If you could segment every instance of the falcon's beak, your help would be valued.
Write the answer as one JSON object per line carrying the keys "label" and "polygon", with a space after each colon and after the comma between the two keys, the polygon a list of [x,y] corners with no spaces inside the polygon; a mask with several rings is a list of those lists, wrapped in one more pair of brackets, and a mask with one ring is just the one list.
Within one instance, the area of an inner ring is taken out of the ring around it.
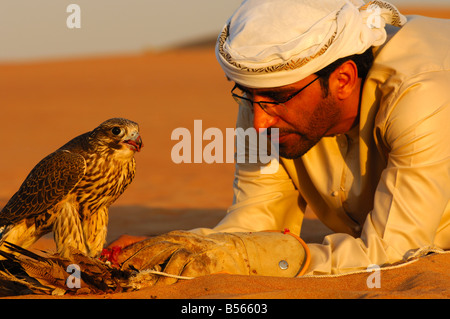
{"label": "falcon's beak", "polygon": [[135,132],[132,134],[124,140],[124,144],[125,143],[131,146],[131,149],[134,151],[140,152],[140,151],[143,146],[143,144],[141,136],[136,132]]}

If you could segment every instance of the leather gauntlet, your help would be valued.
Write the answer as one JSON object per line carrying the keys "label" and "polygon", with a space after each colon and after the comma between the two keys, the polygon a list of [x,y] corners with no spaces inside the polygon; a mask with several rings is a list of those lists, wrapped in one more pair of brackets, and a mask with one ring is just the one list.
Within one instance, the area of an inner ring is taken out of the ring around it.
{"label": "leather gauntlet", "polygon": [[[205,236],[185,231],[175,231],[142,241],[125,248],[119,256],[119,263],[122,269],[134,268],[140,270],[150,269],[157,270],[173,275],[190,277],[194,277],[223,272],[231,274],[270,276],[291,277],[300,276],[305,272],[309,264],[310,259],[308,247],[300,238],[290,233],[270,231],[266,232],[255,232],[215,233]],[[167,284],[175,283],[178,279],[167,277],[157,281]]]}

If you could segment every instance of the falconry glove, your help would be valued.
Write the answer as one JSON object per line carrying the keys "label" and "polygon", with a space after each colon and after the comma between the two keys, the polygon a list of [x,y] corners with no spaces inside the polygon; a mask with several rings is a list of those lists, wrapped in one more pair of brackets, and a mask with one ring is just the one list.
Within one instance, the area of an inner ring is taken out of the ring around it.
{"label": "falconry glove", "polygon": [[[310,261],[308,247],[300,238],[288,232],[257,232],[215,233],[205,236],[185,231],[174,231],[167,234],[151,238],[131,245],[123,250],[118,260],[122,269],[158,270],[171,275],[193,277],[223,272],[233,274],[290,277],[301,276],[306,270]],[[174,284],[178,279],[171,277],[162,277],[158,280],[158,284]]]}

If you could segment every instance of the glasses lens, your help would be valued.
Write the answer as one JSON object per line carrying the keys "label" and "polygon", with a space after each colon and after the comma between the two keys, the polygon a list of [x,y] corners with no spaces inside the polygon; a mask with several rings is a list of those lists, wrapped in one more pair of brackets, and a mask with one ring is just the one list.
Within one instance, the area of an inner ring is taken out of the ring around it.
{"label": "glasses lens", "polygon": [[287,109],[284,103],[273,103],[260,101],[259,104],[264,111],[268,114],[272,116],[278,116],[283,114]]}
{"label": "glasses lens", "polygon": [[247,97],[247,93],[241,90],[236,86],[231,92],[234,100],[239,104],[244,106],[250,108],[253,113],[255,103],[259,105],[266,113],[272,116],[277,116],[281,114],[286,111],[286,106],[282,103],[274,102],[260,101],[256,102]]}

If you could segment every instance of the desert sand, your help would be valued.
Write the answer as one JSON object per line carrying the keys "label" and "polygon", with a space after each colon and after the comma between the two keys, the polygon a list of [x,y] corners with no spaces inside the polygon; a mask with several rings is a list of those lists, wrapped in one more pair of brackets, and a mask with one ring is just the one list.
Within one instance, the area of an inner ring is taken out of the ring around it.
{"label": "desert sand", "polygon": [[[113,117],[126,117],[139,123],[144,144],[143,150],[136,155],[137,173],[135,180],[118,201],[111,207],[108,243],[123,234],[138,235],[155,235],[178,229],[191,229],[197,227],[213,227],[224,215],[232,200],[233,163],[208,163],[175,164],[171,157],[172,147],[178,142],[171,139],[172,131],[183,126],[193,132],[194,120],[202,120],[203,130],[215,126],[224,132],[227,127],[234,127],[237,109],[229,93],[233,84],[226,80],[216,60],[212,46],[177,49],[165,52],[123,56],[113,56],[5,65],[0,65],[1,126],[2,148],[0,155],[0,207],[4,206],[34,165],[45,156],[72,138],[93,128],[106,119]],[[213,275],[180,282],[171,286],[158,286],[134,292],[96,296],[92,295],[52,297],[44,298],[142,298],[146,299],[165,298],[378,298],[450,298],[450,254],[437,254],[422,258],[403,267],[381,271],[381,288],[368,288],[366,281],[370,274],[364,273],[328,278],[285,278],[227,275]],[[330,231],[308,211],[302,232],[302,238],[307,242],[320,242]],[[33,249],[54,250],[54,243],[49,235],[34,244]],[[428,15],[450,18],[450,11],[426,11]],[[18,298],[41,298],[44,296],[29,295]],[[413,9],[412,13],[425,11]]]}

